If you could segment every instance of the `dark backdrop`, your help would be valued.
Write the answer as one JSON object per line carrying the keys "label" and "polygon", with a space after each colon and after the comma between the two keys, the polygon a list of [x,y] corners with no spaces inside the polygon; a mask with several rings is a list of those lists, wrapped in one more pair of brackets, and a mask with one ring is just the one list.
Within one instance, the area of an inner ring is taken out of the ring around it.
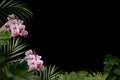
{"label": "dark backdrop", "polygon": [[104,2],[96,1],[98,2],[92,1],[79,1],[81,2],[75,1],[65,1],[67,0],[62,1],[54,0],[55,1],[47,0],[26,0],[26,1],[30,6],[30,8],[33,12],[33,18],[30,23],[28,28],[27,28],[29,32],[29,39],[28,39],[31,46],[29,47],[38,52],[36,53],[42,55],[43,61],[44,59],[44,64],[54,64],[58,66],[59,66],[59,68],[63,70],[68,71],[76,70],[76,71],[84,69],[93,70],[98,69],[99,71],[103,67],[102,63],[106,54],[112,54],[116,56],[119,56],[120,51],[119,40],[119,30],[120,29],[116,28],[118,23],[117,19],[118,15],[117,5],[111,2]]}

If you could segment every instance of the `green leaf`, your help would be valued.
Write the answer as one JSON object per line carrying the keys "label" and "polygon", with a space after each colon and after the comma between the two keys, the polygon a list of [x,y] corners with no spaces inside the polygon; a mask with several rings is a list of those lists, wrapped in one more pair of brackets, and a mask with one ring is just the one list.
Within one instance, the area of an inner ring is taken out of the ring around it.
{"label": "green leaf", "polygon": [[5,45],[10,38],[10,35],[11,33],[7,31],[1,31],[0,29],[0,46],[1,46]]}
{"label": "green leaf", "polygon": [[92,73],[92,74],[87,77],[86,76],[84,80],[106,80],[108,76],[107,77],[105,73],[105,75],[100,72],[97,71],[97,73],[93,72]]}
{"label": "green leaf", "polygon": [[6,40],[4,39],[10,39],[10,32],[6,31],[1,31],[0,29],[0,39]]}
{"label": "green leaf", "polygon": [[21,62],[17,60],[13,62],[12,61],[7,63],[7,65],[4,65],[4,66],[0,68],[0,79],[3,80],[40,80],[38,79],[39,77],[33,73],[35,73],[35,71],[29,72],[28,73],[27,62],[25,61],[21,63],[19,63]]}
{"label": "green leaf", "polygon": [[106,55],[106,56],[103,63],[106,65],[116,65],[114,64],[118,65],[118,64],[120,61],[120,60],[117,56],[113,56],[110,54]]}

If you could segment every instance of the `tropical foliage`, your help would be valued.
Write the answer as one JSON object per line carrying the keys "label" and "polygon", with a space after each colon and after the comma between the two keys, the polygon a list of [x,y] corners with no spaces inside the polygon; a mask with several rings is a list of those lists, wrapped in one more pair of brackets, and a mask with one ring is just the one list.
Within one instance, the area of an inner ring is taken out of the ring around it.
{"label": "tropical foliage", "polygon": [[72,71],[71,73],[66,72],[61,74],[57,79],[54,80],[84,80],[85,78],[85,77],[89,76],[89,72],[85,71],[80,71],[76,72]]}
{"label": "tropical foliage", "polygon": [[[0,0],[0,26],[3,26],[1,27],[0,28],[0,80],[120,80],[120,58],[116,56],[114,56],[110,54],[106,55],[106,56],[103,62],[104,66],[103,67],[103,71],[90,72],[86,70],[81,71],[81,70],[77,72],[73,71],[69,73],[68,72],[64,72],[60,70],[57,69],[60,68],[55,65],[49,65],[43,66],[43,61],[41,60],[41,56],[37,55],[34,51],[30,50],[29,50],[28,46],[29,46],[27,42],[23,41],[23,38],[20,36],[24,36],[24,39],[27,35],[27,31],[25,31],[25,25],[23,25],[23,21],[25,21],[25,24],[31,18],[33,14],[32,13],[27,7],[28,6],[20,1],[8,0]],[[24,55],[25,57],[20,58],[21,55]],[[6,23],[8,19],[10,22],[8,21],[7,25]],[[14,13],[16,16],[13,15]],[[7,17],[9,18],[7,19],[6,17]],[[18,19],[19,16],[20,19]],[[9,14],[10,16],[8,17]],[[10,15],[11,13],[12,15]],[[19,26],[18,24],[19,22]],[[17,19],[16,17],[17,16]],[[20,20],[21,19],[23,20]]]}
{"label": "tropical foliage", "polygon": [[28,45],[28,43],[21,41],[23,40],[19,37],[17,38],[13,39],[15,38],[8,39],[10,40],[6,43],[6,45],[0,47],[2,49],[0,49],[2,53],[4,53],[6,56],[7,60],[8,60],[12,59],[13,60],[12,58],[14,58],[24,53],[25,53],[26,49]]}
{"label": "tropical foliage", "polygon": [[43,72],[39,71],[37,74],[40,78],[40,80],[53,80],[57,79],[60,75],[61,71],[56,70],[59,68],[55,65],[51,66],[53,65],[49,65],[47,66],[46,64],[45,69],[45,71]]}
{"label": "tropical foliage", "polygon": [[75,72],[73,71],[70,73],[65,72],[60,74],[60,76],[56,79],[54,80],[120,80],[120,60],[117,56],[113,56],[110,54],[106,55],[106,56],[103,62],[104,63],[104,67],[102,72],[98,71],[97,72],[93,72],[85,71],[87,70]]}
{"label": "tropical foliage", "polygon": [[7,62],[7,64],[6,65],[2,65],[1,69],[0,67],[0,73],[1,71],[0,75],[0,79],[3,80],[34,80],[38,78],[35,74],[34,76],[34,72],[28,72],[26,62],[19,63],[21,62],[18,61],[14,61],[16,62]]}
{"label": "tropical foliage", "polygon": [[2,24],[3,25],[6,21],[7,20],[6,17],[11,14],[15,14],[16,15],[20,18],[26,22],[24,23],[26,23],[31,20],[33,13],[29,10],[28,5],[24,3],[21,1],[7,0],[0,0],[0,24]]}
{"label": "tropical foliage", "polygon": [[8,41],[10,36],[10,32],[2,31],[0,31],[0,45],[5,45],[7,41]]}

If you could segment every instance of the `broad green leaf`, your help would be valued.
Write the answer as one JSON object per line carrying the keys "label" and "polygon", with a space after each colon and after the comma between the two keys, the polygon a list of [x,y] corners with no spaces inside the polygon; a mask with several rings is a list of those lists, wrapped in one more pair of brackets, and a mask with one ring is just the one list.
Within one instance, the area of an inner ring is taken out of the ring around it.
{"label": "broad green leaf", "polygon": [[10,38],[10,35],[11,33],[7,31],[1,31],[0,29],[0,46],[1,46],[5,45]]}

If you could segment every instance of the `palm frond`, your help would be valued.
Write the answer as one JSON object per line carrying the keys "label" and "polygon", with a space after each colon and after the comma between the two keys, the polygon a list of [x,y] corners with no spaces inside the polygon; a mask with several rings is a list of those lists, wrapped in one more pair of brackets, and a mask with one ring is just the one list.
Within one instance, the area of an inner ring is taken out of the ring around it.
{"label": "palm frond", "polygon": [[11,59],[16,57],[24,53],[26,50],[25,48],[28,46],[28,43],[23,42],[21,38],[19,37],[15,38],[12,38],[7,42],[5,46],[1,47],[3,49],[1,49],[4,54],[6,55],[7,59]]}
{"label": "palm frond", "polygon": [[39,75],[41,80],[52,80],[58,77],[59,76],[61,71],[57,71],[58,67],[56,65],[52,66],[53,65],[47,65],[49,66],[45,66],[45,71],[43,72],[40,71]]}
{"label": "palm frond", "polygon": [[1,7],[5,2],[6,0],[1,1],[3,0],[1,0],[0,5]]}
{"label": "palm frond", "polygon": [[0,3],[0,15],[1,13],[0,17],[2,21],[3,20],[3,21],[4,22],[0,21],[2,25],[3,22],[5,23],[7,19],[6,18],[8,15],[13,14],[17,15],[19,18],[25,21],[25,23],[29,23],[30,19],[32,19],[32,15],[33,15],[32,11],[28,8],[28,4],[26,4],[21,1],[16,1],[16,2],[13,0],[1,0]]}

